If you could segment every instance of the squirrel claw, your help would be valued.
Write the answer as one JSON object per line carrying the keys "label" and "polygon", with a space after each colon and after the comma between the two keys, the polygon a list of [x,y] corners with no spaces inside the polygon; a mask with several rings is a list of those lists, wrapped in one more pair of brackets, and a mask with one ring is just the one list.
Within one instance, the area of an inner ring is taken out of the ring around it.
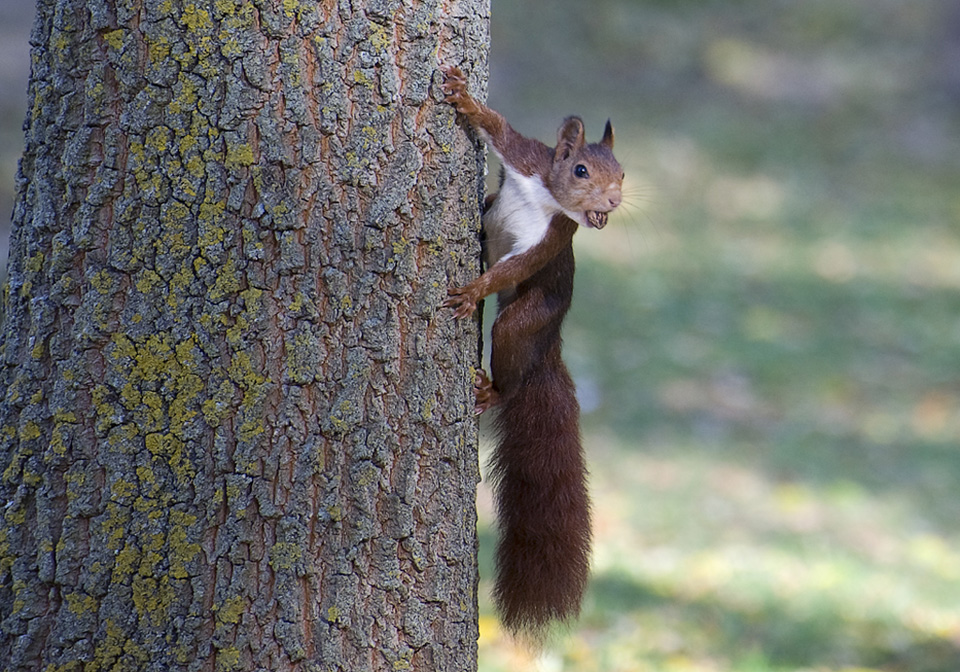
{"label": "squirrel claw", "polygon": [[465,318],[470,316],[476,309],[476,302],[471,299],[466,293],[466,288],[453,288],[447,291],[449,296],[441,306],[449,308],[454,308],[454,315],[458,318]]}
{"label": "squirrel claw", "polygon": [[443,89],[447,91],[458,88],[465,88],[466,82],[463,72],[456,66],[442,66],[441,70],[444,76]]}
{"label": "squirrel claw", "polygon": [[458,78],[463,79],[463,74],[458,66],[449,65],[445,65],[440,67],[441,71],[447,79]]}
{"label": "squirrel claw", "polygon": [[457,66],[444,66],[440,68],[444,75],[444,80],[442,84],[442,89],[445,95],[444,101],[453,104],[459,111],[459,105],[465,101],[468,97],[466,79],[462,71]]}
{"label": "squirrel claw", "polygon": [[476,399],[474,411],[476,415],[480,415],[499,403],[499,394],[494,387],[492,382],[483,370],[478,370],[475,385],[475,391]]}

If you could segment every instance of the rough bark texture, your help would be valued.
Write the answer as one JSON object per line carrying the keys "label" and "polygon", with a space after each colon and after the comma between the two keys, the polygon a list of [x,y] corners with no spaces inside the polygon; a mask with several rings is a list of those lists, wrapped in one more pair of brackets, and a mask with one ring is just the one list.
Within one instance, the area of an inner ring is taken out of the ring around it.
{"label": "rough bark texture", "polygon": [[25,153],[20,168],[0,359],[0,668],[7,670],[470,670],[476,667],[476,425],[472,415],[476,330],[438,309],[449,285],[463,285],[476,274],[480,157],[433,86],[439,61],[461,63],[481,85],[486,69],[488,0],[212,0],[40,0],[34,35]]}

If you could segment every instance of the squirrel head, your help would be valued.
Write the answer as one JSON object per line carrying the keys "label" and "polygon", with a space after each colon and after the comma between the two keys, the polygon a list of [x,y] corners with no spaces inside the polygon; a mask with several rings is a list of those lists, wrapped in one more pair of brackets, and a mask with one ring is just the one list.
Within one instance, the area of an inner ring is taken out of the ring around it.
{"label": "squirrel head", "polygon": [[607,214],[621,203],[622,192],[623,169],[613,154],[614,134],[611,122],[607,121],[603,136],[599,143],[586,143],[584,125],[580,117],[572,116],[565,119],[558,130],[557,141],[546,185],[553,196],[565,210],[584,215],[577,220],[589,227],[602,228],[607,224]]}

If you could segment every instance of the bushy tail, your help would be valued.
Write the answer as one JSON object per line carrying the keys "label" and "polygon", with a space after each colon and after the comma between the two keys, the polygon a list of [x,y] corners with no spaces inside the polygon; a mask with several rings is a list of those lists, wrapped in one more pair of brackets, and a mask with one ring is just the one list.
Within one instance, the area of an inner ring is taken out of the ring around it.
{"label": "bushy tail", "polygon": [[491,464],[497,502],[500,536],[496,556],[497,576],[493,595],[503,623],[512,632],[540,640],[551,620],[564,620],[577,616],[588,576],[591,532],[585,463],[579,435],[579,410],[572,381],[558,355],[545,365],[529,372],[518,388],[500,404],[496,423],[500,440]]}

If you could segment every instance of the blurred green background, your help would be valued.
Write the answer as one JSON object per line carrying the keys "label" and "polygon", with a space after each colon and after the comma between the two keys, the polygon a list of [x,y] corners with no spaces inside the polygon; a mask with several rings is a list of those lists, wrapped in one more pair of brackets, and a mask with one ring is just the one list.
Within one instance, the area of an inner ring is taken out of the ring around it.
{"label": "blurred green background", "polygon": [[[567,114],[581,114],[594,141],[608,116],[617,130],[616,152],[627,170],[627,203],[604,230],[577,233],[577,291],[565,331],[565,356],[582,392],[584,436],[592,471],[596,543],[592,582],[580,622],[558,634],[540,657],[515,645],[497,629],[495,614],[484,600],[480,668],[486,672],[526,669],[634,672],[805,671],[957,672],[960,668],[960,103],[960,2],[887,0],[525,0],[494,0],[489,102],[520,131],[553,144],[556,125]],[[481,515],[484,589],[496,530],[486,492]]]}
{"label": "blurred green background", "polygon": [[34,3],[24,0],[0,0],[0,280],[6,277],[6,264],[15,187],[14,182],[17,163],[24,146],[23,124],[27,109],[27,85],[30,63],[28,38],[35,13]]}
{"label": "blurred green background", "polygon": [[[522,132],[552,143],[556,126],[566,114],[581,114],[594,141],[609,116],[617,129],[616,151],[627,171],[627,201],[604,231],[577,235],[577,292],[565,332],[566,358],[581,390],[584,435],[591,465],[596,541],[593,578],[580,622],[556,633],[543,653],[533,653],[500,632],[487,595],[495,533],[489,493],[481,488],[482,597],[481,670],[655,672],[955,672],[960,669],[960,222],[960,1],[914,0],[494,0],[489,101]],[[5,258],[15,165],[21,146],[32,4],[6,0],[0,4],[0,253]]]}

